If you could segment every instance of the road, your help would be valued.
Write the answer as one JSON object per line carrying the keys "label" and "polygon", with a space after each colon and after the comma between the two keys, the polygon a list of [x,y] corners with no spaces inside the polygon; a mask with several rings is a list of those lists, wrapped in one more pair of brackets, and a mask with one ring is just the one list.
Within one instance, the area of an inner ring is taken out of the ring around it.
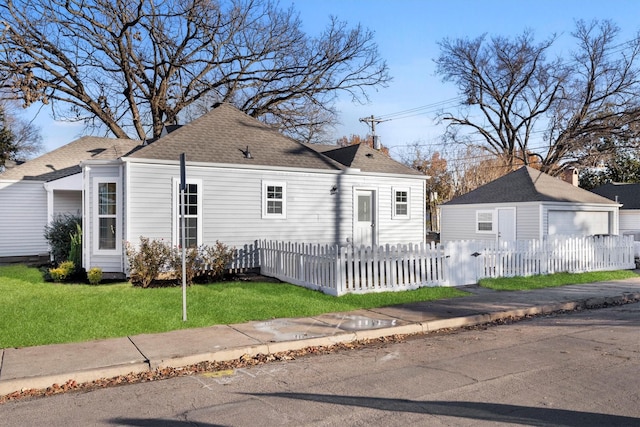
{"label": "road", "polygon": [[290,426],[480,426],[484,425],[571,426],[640,426],[640,303],[623,306],[526,320],[517,323],[410,338],[403,342],[302,358],[242,369],[42,398],[0,404],[0,425],[7,426]]}

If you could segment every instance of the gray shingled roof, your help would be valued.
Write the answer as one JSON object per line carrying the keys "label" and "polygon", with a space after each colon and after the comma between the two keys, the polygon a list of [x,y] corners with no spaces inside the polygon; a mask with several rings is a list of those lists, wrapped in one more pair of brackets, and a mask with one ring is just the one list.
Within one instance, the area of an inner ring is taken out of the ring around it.
{"label": "gray shingled roof", "polygon": [[640,209],[640,184],[636,183],[607,183],[592,190],[593,193],[600,195],[614,201],[617,201],[624,205],[619,209]]}
{"label": "gray shingled roof", "polygon": [[356,144],[343,147],[326,145],[306,144],[309,147],[342,164],[347,167],[356,168],[364,172],[376,172],[398,174],[406,174],[419,176],[423,174],[396,161],[383,153],[376,150],[364,144]]}
{"label": "gray shingled roof", "polygon": [[139,145],[140,141],[125,139],[120,139],[86,136],[78,139],[41,156],[9,169],[0,174],[0,180],[31,180],[47,182],[66,177],[81,172],[80,162],[90,159],[116,159],[126,154]]}
{"label": "gray shingled roof", "polygon": [[[341,170],[343,166],[296,141],[283,135],[277,131],[244,113],[228,104],[220,104],[208,113],[162,137],[150,144],[131,154],[130,158],[169,160],[178,160],[181,153],[185,153],[186,160],[199,162],[305,168],[331,170]],[[248,149],[251,154],[251,159],[246,158],[244,153]]]}
{"label": "gray shingled roof", "polygon": [[533,201],[548,202],[593,203],[600,204],[615,204],[615,202],[586,190],[580,188],[532,168],[525,166],[474,190],[468,193],[453,199],[443,205],[521,202],[529,202]]}

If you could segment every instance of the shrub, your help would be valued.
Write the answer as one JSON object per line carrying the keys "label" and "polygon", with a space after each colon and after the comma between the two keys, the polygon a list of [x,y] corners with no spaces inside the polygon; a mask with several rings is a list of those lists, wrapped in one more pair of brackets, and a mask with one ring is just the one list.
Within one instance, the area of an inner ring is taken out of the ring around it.
{"label": "shrub", "polygon": [[[186,253],[186,282],[189,286],[195,281],[207,283],[213,282],[222,278],[229,263],[233,260],[235,249],[231,249],[227,246],[217,240],[214,247],[203,245],[197,248],[189,248]],[[171,269],[173,269],[180,284],[182,280],[182,253],[181,248],[177,247],[172,249],[172,254],[170,264]]]}
{"label": "shrub", "polygon": [[68,259],[73,262],[76,267],[75,273],[79,273],[79,270],[81,270],[82,262],[82,229],[80,224],[76,224],[76,231],[70,235],[70,248],[69,255]]}
{"label": "shrub", "polygon": [[141,236],[138,250],[128,242],[126,244],[126,253],[131,272],[131,281],[134,285],[139,284],[144,288],[148,287],[168,263],[170,256],[170,252],[169,248],[164,242],[147,238]]}
{"label": "shrub", "polygon": [[[186,249],[186,259],[186,284],[189,285],[193,284],[194,277],[198,276],[198,272],[200,271],[202,262],[197,248],[194,247]],[[169,264],[170,269],[173,271],[177,280],[178,284],[182,284],[182,251],[181,247],[175,247],[171,249],[171,254]]]}
{"label": "shrub", "polygon": [[90,284],[92,285],[96,285],[100,283],[102,279],[102,270],[98,267],[92,267],[87,273],[87,278]]}
{"label": "shrub", "polygon": [[80,230],[82,220],[80,216],[71,214],[57,214],[51,223],[45,226],[44,232],[44,236],[48,243],[51,249],[51,254],[55,263],[57,264],[69,259],[70,257],[72,235]]}
{"label": "shrub", "polygon": [[208,283],[222,279],[228,266],[234,258],[235,248],[230,248],[226,245],[216,240],[216,244],[212,247],[206,246],[201,247],[201,254],[204,266],[203,277]]}
{"label": "shrub", "polygon": [[62,282],[66,280],[74,274],[75,268],[75,264],[71,261],[63,262],[56,268],[49,269],[49,273],[51,277],[54,281],[58,283]]}

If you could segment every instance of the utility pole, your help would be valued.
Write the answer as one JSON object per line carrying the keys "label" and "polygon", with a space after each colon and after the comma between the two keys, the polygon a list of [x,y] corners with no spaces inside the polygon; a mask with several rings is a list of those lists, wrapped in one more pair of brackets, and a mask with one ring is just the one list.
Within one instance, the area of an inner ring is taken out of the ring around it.
{"label": "utility pole", "polygon": [[369,124],[371,128],[371,132],[373,141],[373,148],[376,150],[380,150],[381,146],[378,137],[375,132],[375,125],[383,122],[387,120],[376,119],[373,114],[370,117],[360,118],[359,121],[362,122]]}

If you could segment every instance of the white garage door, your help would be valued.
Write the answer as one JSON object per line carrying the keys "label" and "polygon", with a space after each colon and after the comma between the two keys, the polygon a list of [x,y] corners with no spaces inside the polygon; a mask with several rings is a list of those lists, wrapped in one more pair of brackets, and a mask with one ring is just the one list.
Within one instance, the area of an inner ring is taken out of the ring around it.
{"label": "white garage door", "polygon": [[548,211],[548,235],[584,235],[609,234],[609,212],[601,212],[597,211],[593,212],[577,211]]}

